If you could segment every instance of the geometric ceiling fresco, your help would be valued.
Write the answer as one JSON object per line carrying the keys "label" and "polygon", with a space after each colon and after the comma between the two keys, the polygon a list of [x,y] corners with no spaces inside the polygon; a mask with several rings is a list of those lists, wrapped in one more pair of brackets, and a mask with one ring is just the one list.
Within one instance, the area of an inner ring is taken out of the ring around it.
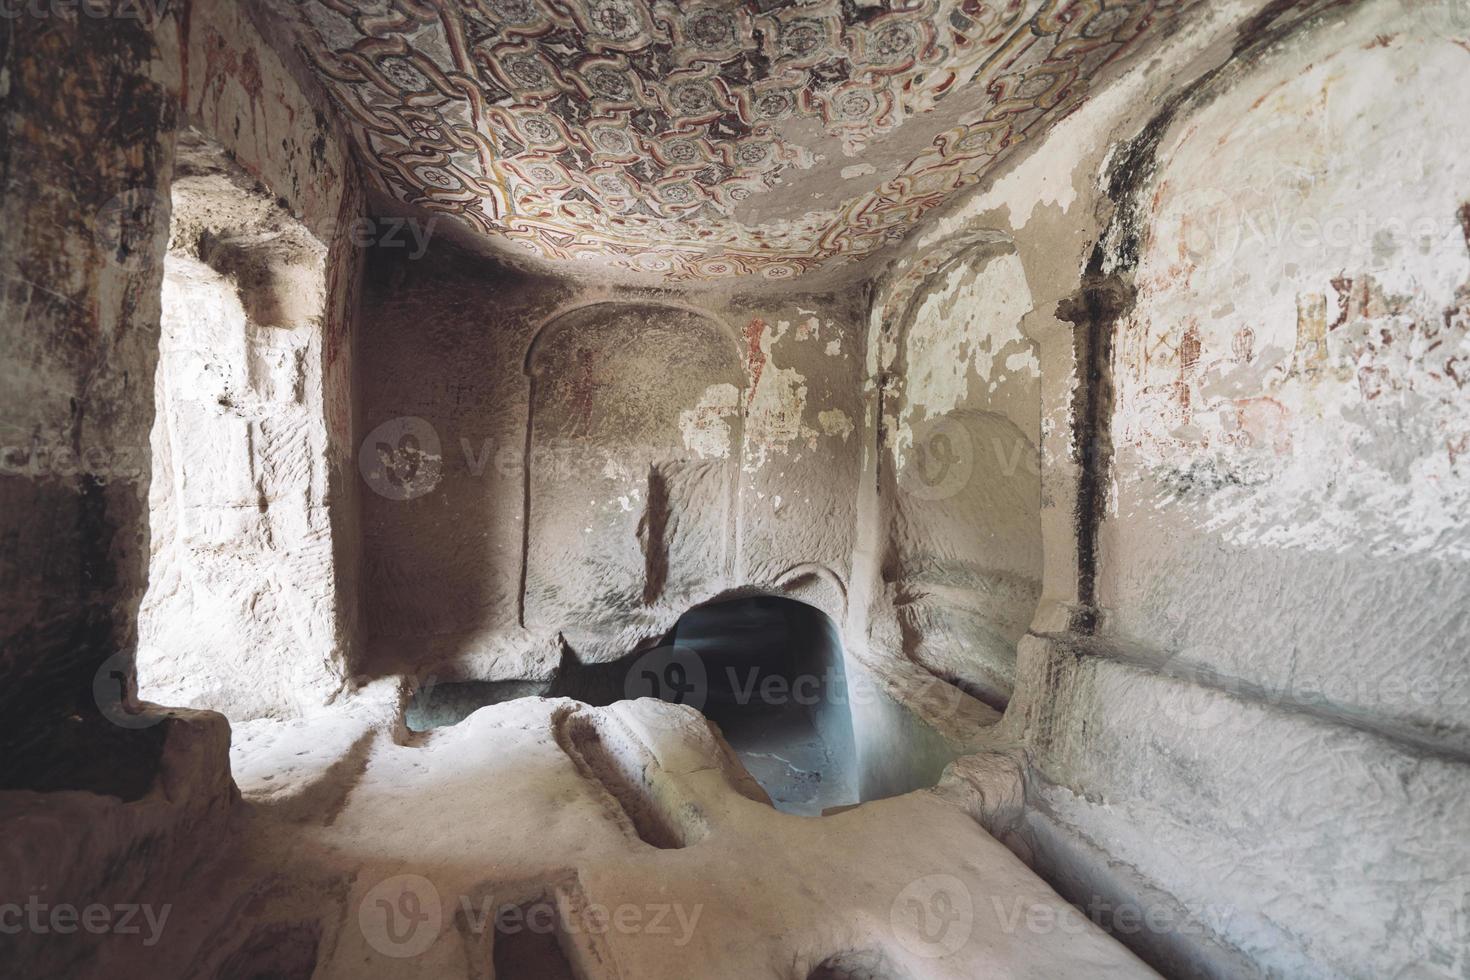
{"label": "geometric ceiling fresco", "polygon": [[748,275],[787,280],[823,264],[860,258],[902,237],[924,213],[978,180],[999,154],[1077,107],[1099,70],[1170,28],[1169,22],[1190,0],[650,0],[281,0],[274,9],[287,16],[309,61],[343,110],[364,160],[383,191],[407,205],[452,214],[477,230],[555,262],[595,258],[600,265],[675,283]]}

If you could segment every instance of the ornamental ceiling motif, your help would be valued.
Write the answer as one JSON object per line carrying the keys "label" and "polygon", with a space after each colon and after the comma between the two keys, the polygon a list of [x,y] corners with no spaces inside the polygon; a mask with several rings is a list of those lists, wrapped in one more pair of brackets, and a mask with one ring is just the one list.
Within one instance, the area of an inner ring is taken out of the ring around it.
{"label": "ornamental ceiling motif", "polygon": [[275,6],[288,13],[307,57],[342,108],[380,189],[407,205],[452,214],[479,231],[552,261],[583,260],[644,277],[679,283],[744,275],[786,280],[828,262],[862,257],[902,237],[924,213],[978,180],[997,156],[1081,104],[1091,78],[1151,36],[1162,36],[1184,0],[411,0],[297,0]]}

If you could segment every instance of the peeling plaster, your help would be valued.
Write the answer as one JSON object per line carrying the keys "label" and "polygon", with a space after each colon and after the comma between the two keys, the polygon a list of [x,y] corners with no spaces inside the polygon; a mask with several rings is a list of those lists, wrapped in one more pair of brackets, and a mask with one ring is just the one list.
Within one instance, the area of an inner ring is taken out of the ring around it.
{"label": "peeling plaster", "polygon": [[[752,472],[764,466],[771,452],[787,454],[791,442],[816,436],[815,431],[804,425],[802,419],[806,407],[808,388],[805,377],[795,368],[777,366],[771,356],[775,346],[793,330],[789,321],[781,320],[772,328],[759,320],[753,320],[746,334],[752,344],[751,363],[756,365],[746,423],[746,472]],[[805,337],[814,339],[819,321],[814,317],[803,321],[794,333],[794,339]],[[753,334],[751,328],[758,324],[760,329]]]}
{"label": "peeling plaster", "polygon": [[823,410],[818,415],[818,420],[822,430],[828,436],[839,436],[845,443],[854,430],[854,423],[845,412],[838,410]]}
{"label": "peeling plaster", "polygon": [[[1116,439],[1157,483],[1152,506],[1186,508],[1235,544],[1391,554],[1439,552],[1460,559],[1470,557],[1470,459],[1470,402],[1463,365],[1470,354],[1470,254],[1459,218],[1470,170],[1463,140],[1417,138],[1470,68],[1470,53],[1450,40],[1403,39],[1366,50],[1353,46],[1308,67],[1285,84],[1241,86],[1204,110],[1171,149],[1158,186],[1152,234],[1138,272],[1140,301],[1122,329]],[[1213,309],[1204,297],[1226,295],[1233,301]]]}
{"label": "peeling plaster", "polygon": [[1032,297],[1020,257],[1013,252],[978,261],[958,263],[915,309],[907,333],[908,372],[906,378],[905,403],[893,444],[897,453],[912,444],[913,424],[953,413],[970,395],[971,378],[993,393],[1007,372],[1021,371],[1034,378],[1039,376],[1039,365],[1030,340],[1020,329],[1021,320],[1032,310]]}
{"label": "peeling plaster", "polygon": [[739,414],[740,392],[733,384],[721,383],[707,387],[695,408],[681,411],[679,425],[685,447],[695,452],[700,459],[714,458],[727,459],[731,453],[732,433],[727,417]]}

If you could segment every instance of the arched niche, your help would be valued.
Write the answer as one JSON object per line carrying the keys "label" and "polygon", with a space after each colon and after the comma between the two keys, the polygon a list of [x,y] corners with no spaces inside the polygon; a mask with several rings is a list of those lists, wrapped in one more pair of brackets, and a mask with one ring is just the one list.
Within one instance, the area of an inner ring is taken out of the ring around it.
{"label": "arched niche", "polygon": [[528,351],[524,369],[530,378],[526,449],[522,615],[525,626],[594,638],[623,632],[657,618],[657,609],[720,590],[732,578],[737,557],[737,478],[745,375],[735,337],[721,324],[699,311],[665,304],[610,302],[581,307],[556,316],[538,332]]}
{"label": "arched niche", "polygon": [[899,602],[898,623],[906,656],[996,707],[1004,706],[1013,685],[1016,646],[1036,611],[1042,585],[1041,442],[1042,388],[1040,343],[1023,328],[1034,302],[1020,257],[1010,240],[992,233],[967,235],[926,266],[929,273],[894,288],[903,301],[884,328],[889,344],[881,409],[889,447],[878,476],[887,499],[887,574]]}

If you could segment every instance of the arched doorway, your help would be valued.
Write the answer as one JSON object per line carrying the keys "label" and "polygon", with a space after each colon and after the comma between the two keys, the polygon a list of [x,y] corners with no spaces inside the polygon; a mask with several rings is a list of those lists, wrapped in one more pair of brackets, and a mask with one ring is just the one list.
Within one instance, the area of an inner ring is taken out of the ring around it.
{"label": "arched doorway", "polygon": [[[857,778],[850,698],[840,637],[833,621],[817,608],[788,598],[762,595],[704,604],[685,612],[664,642],[686,659],[695,656],[704,687],[684,694],[667,686],[661,693],[669,700],[688,700],[716,724],[749,772],[766,790],[779,810],[815,817],[824,810],[858,802]],[[639,679],[631,678],[627,686],[636,691]]]}
{"label": "arched doorway", "polygon": [[405,722],[410,730],[422,731],[458,723],[482,706],[525,697],[568,697],[597,707],[647,696],[696,708],[715,724],[744,766],[783,811],[808,816],[859,803],[860,788],[852,710],[855,695],[847,675],[844,650],[836,624],[813,605],[779,596],[754,595],[703,604],[689,609],[655,646],[604,664],[566,661],[553,679],[539,682],[455,682],[424,685],[406,707]]}

